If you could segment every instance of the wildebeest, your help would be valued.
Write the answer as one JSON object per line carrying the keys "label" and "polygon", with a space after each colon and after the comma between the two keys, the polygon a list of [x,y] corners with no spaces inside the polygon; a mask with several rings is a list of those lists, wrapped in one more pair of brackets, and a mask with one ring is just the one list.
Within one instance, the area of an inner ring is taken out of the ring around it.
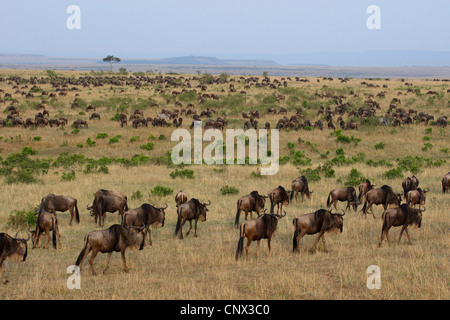
{"label": "wildebeest", "polygon": [[372,207],[373,204],[378,205],[382,204],[385,211],[389,205],[393,205],[400,206],[401,200],[401,193],[395,193],[391,187],[387,185],[384,185],[380,188],[372,189],[366,193],[365,198],[365,202],[362,211],[363,215],[366,215],[368,210],[370,209],[374,219],[375,217]]}
{"label": "wildebeest", "polygon": [[346,209],[349,209],[352,204],[354,211],[356,211],[357,210],[358,202],[355,188],[351,186],[349,187],[335,189],[330,192],[328,197],[327,200],[327,208],[331,208],[329,207],[334,204],[335,209],[337,210],[336,206],[338,201],[344,202],[347,201],[347,205]]}
{"label": "wildebeest", "polygon": [[202,222],[206,221],[206,212],[210,210],[206,207],[211,204],[211,200],[209,203],[201,203],[198,199],[192,198],[186,203],[182,204],[178,207],[177,212],[178,217],[174,235],[175,237],[180,234],[179,238],[183,240],[183,235],[182,228],[186,221],[189,221],[190,227],[186,234],[188,236],[192,228],[192,220],[195,220],[195,225],[194,236],[197,237],[197,225],[199,218]]}
{"label": "wildebeest", "polygon": [[330,210],[320,209],[312,213],[303,214],[298,217],[293,219],[293,224],[295,229],[293,239],[293,252],[299,252],[299,240],[305,235],[311,235],[319,233],[312,247],[312,252],[314,253],[319,240],[322,239],[324,250],[327,251],[324,237],[324,233],[327,232],[340,231],[342,234],[343,226],[343,217],[346,211],[342,210],[344,214],[332,213]]}
{"label": "wildebeest", "polygon": [[443,193],[446,193],[446,191],[450,190],[450,172],[446,173],[448,174],[445,174],[442,180],[442,189]]}
{"label": "wildebeest", "polygon": [[108,228],[109,229],[90,231],[84,238],[84,246],[78,257],[78,258],[75,264],[81,268],[85,258],[92,251],[91,257],[89,260],[90,267],[93,275],[96,275],[93,265],[94,260],[98,252],[104,253],[108,253],[106,264],[103,273],[104,275],[109,265],[110,259],[113,252],[121,252],[125,272],[129,271],[126,264],[125,252],[127,248],[139,246],[139,250],[142,250],[144,246],[144,238],[143,231],[144,227],[128,227],[115,224]]}
{"label": "wildebeest", "polygon": [[175,199],[177,209],[179,206],[180,205],[187,202],[188,199],[186,193],[181,190],[176,194]]}
{"label": "wildebeest", "polygon": [[291,202],[292,201],[295,195],[295,198],[298,202],[298,193],[301,193],[303,203],[304,199],[305,194],[310,200],[310,197],[313,192],[314,191],[310,191],[308,186],[308,182],[305,176],[301,175],[303,176],[297,178],[293,180],[292,185],[292,189],[290,197]]}
{"label": "wildebeest", "polygon": [[56,195],[51,193],[42,198],[41,203],[39,209],[42,209],[46,211],[56,213],[56,211],[64,212],[69,210],[71,217],[69,224],[72,225],[72,221],[74,216],[78,224],[80,222],[79,213],[77,206],[77,199],[73,198],[73,197],[61,195]]}
{"label": "wildebeest", "polygon": [[419,207],[425,205],[426,197],[426,193],[429,192],[429,189],[422,190],[421,188],[416,188],[418,189],[411,190],[407,193],[406,198],[407,204],[412,207],[414,207],[417,203]]}
{"label": "wildebeest", "polygon": [[47,237],[47,243],[44,242],[44,249],[48,247],[51,238],[50,233],[52,230],[52,243],[54,248],[57,248],[56,240],[58,240],[59,246],[61,248],[60,234],[58,226],[58,220],[56,214],[52,212],[45,211],[43,208],[38,211],[38,215],[36,225],[36,229],[30,232],[34,235],[32,237],[33,249],[39,246],[40,238],[44,233]]}
{"label": "wildebeest", "polygon": [[2,280],[5,285],[10,281],[5,279],[5,271],[4,260],[9,259],[16,262],[25,261],[27,256],[27,241],[31,238],[29,233],[27,239],[17,238],[17,232],[14,238],[5,233],[0,233],[0,268],[2,272]]}
{"label": "wildebeest", "polygon": [[402,181],[402,187],[404,192],[404,196],[406,199],[407,194],[410,190],[414,190],[418,188],[419,181],[418,180],[415,176],[411,177],[408,177]]}
{"label": "wildebeest", "polygon": [[245,219],[246,221],[249,213],[252,220],[252,212],[256,212],[259,217],[264,210],[265,202],[267,197],[259,194],[258,191],[252,191],[250,194],[242,197],[237,201],[237,211],[235,219],[235,226],[238,227],[239,225],[240,212],[243,211],[245,214]]}
{"label": "wildebeest", "polygon": [[362,198],[368,191],[373,189],[376,185],[375,184],[371,184],[370,180],[366,179],[365,181],[361,182],[359,186],[358,187],[359,192],[358,199],[359,205],[362,201]]}
{"label": "wildebeest", "polygon": [[247,243],[245,247],[246,259],[248,259],[248,249],[252,241],[257,241],[257,251],[259,248],[261,238],[262,239],[267,239],[269,254],[271,249],[271,239],[274,235],[278,224],[278,220],[286,216],[286,210],[284,215],[274,214],[263,214],[257,218],[252,220],[248,220],[244,222],[240,225],[240,234],[237,248],[235,257],[236,261],[242,255],[244,238],[247,238]]}
{"label": "wildebeest", "polygon": [[117,211],[121,217],[121,223],[123,223],[123,217],[124,213],[128,210],[127,200],[121,197],[114,196],[101,194],[96,196],[91,207],[87,206],[87,210],[91,210],[90,211],[91,216],[94,216],[95,224],[101,227],[103,227],[106,216],[106,212],[110,212],[113,213]]}
{"label": "wildebeest", "polygon": [[271,202],[271,204],[270,213],[273,214],[274,212],[274,206],[277,205],[277,215],[280,211],[280,208],[282,211],[283,205],[289,205],[289,196],[285,189],[281,186],[279,186],[273,190],[269,193],[269,198]]}
{"label": "wildebeest", "polygon": [[389,240],[388,233],[390,228],[393,227],[402,226],[402,227],[398,241],[399,245],[403,232],[405,231],[408,239],[409,244],[412,244],[411,240],[409,236],[408,227],[410,225],[414,225],[419,228],[421,227],[422,218],[422,214],[426,209],[424,206],[423,210],[412,208],[406,204],[403,204],[396,208],[389,208],[383,212],[382,217],[383,222],[381,235],[379,245],[377,246],[381,247],[385,235],[389,245]]}
{"label": "wildebeest", "polygon": [[144,202],[140,207],[125,212],[123,219],[123,224],[128,227],[135,226],[135,227],[144,225],[144,243],[147,232],[149,236],[149,244],[152,245],[151,233],[150,226],[154,228],[164,227],[165,217],[165,209],[168,207],[166,203],[165,207],[158,208]]}

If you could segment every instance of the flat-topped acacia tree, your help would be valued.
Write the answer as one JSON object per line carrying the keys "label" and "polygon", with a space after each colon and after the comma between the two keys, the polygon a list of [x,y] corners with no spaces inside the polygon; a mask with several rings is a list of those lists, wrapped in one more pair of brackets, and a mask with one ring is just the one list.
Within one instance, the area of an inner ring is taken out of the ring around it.
{"label": "flat-topped acacia tree", "polygon": [[104,63],[105,62],[108,62],[110,65],[110,71],[112,74],[112,67],[113,63],[117,63],[121,61],[121,59],[112,55],[108,55],[107,57],[103,58]]}

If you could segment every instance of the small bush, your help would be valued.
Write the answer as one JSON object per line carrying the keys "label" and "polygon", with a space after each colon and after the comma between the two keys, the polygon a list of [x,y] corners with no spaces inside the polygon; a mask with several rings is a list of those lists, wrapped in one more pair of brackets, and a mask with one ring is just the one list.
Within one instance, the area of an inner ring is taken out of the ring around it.
{"label": "small bush", "polygon": [[239,189],[233,186],[231,186],[225,185],[227,186],[223,186],[220,190],[222,195],[231,194],[237,194],[239,193]]}
{"label": "small bush", "polygon": [[140,190],[138,190],[134,192],[133,193],[131,197],[132,200],[138,200],[142,198],[143,196]]}
{"label": "small bush", "polygon": [[344,184],[346,185],[344,186],[356,186],[360,184],[362,182],[366,180],[366,177],[360,172],[357,169],[353,168],[352,168],[348,176],[347,175],[347,179]]}
{"label": "small bush", "polygon": [[98,133],[96,139],[105,139],[109,136],[108,135],[107,133]]}
{"label": "small bush", "polygon": [[396,168],[389,170],[382,175],[388,179],[404,178],[403,177],[402,169],[400,168]]}
{"label": "small bush", "polygon": [[15,210],[11,212],[7,220],[6,224],[8,228],[19,229],[26,229],[29,227],[35,226],[37,221],[37,216],[35,213],[36,208],[32,208],[28,210]]}
{"label": "small bush", "polygon": [[385,144],[382,142],[378,142],[380,143],[375,144],[375,146],[374,146],[376,150],[380,150],[385,148]]}
{"label": "small bush", "polygon": [[62,173],[61,178],[64,181],[73,181],[75,178],[75,171],[73,170],[69,171],[71,172],[66,172]]}
{"label": "small bush", "polygon": [[42,137],[40,136],[35,136],[35,138],[34,136],[32,140],[35,141],[41,141],[42,139]]}
{"label": "small bush", "polygon": [[140,146],[140,148],[146,150],[150,151],[153,150],[154,144],[155,143],[149,142],[148,143]]}
{"label": "small bush", "polygon": [[155,195],[160,197],[167,196],[173,193],[173,189],[172,188],[159,185],[157,185],[150,191],[152,195]]}
{"label": "small bush", "polygon": [[94,141],[89,138],[87,138],[86,143],[87,146],[92,147],[96,145],[96,141]]}
{"label": "small bush", "polygon": [[170,175],[174,180],[177,176],[178,177],[193,179],[194,177],[194,171],[189,169],[180,170],[176,169],[176,170],[171,172]]}

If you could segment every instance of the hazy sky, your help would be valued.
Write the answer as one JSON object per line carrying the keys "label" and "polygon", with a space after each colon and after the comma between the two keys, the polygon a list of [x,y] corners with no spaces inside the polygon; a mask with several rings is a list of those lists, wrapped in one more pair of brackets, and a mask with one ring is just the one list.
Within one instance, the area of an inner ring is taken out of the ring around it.
{"label": "hazy sky", "polygon": [[[158,1],[148,0],[107,1],[101,0],[45,0],[33,1],[15,0],[2,2],[0,25],[0,53],[25,53],[55,56],[100,57],[111,54],[124,58],[160,58],[185,55],[207,55],[222,58],[265,58],[302,53],[321,52],[357,52],[375,50],[411,50],[450,51],[450,0],[412,0],[367,1],[363,0],[270,0],[162,0]],[[80,6],[81,30],[69,30],[65,23],[70,15],[65,11],[70,4]],[[365,24],[370,15],[366,11],[370,5],[378,5],[381,10],[381,30],[369,30]]]}

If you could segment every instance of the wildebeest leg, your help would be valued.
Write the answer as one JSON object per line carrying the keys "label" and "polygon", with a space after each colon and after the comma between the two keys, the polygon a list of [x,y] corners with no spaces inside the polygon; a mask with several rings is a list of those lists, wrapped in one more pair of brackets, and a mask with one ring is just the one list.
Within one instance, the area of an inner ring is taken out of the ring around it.
{"label": "wildebeest leg", "polygon": [[187,220],[183,218],[183,219],[180,224],[180,228],[179,231],[180,235],[180,239],[183,239],[183,234],[182,229],[186,221]]}
{"label": "wildebeest leg", "polygon": [[326,244],[324,234],[321,239],[322,239],[323,246],[324,248],[324,252],[328,252],[326,248]]}
{"label": "wildebeest leg", "polygon": [[252,241],[252,240],[251,238],[247,238],[247,243],[245,248],[246,254],[246,258],[248,261],[248,249]]}
{"label": "wildebeest leg", "polygon": [[72,222],[74,215],[74,207],[70,207],[72,208],[69,208],[69,210],[71,217],[69,224],[71,226],[72,226]]}
{"label": "wildebeest leg", "polygon": [[408,225],[403,225],[401,230],[400,233],[398,241],[398,244],[400,244],[400,241],[403,233],[405,230],[408,238],[409,245],[410,244],[412,244],[411,239],[410,241],[408,230],[407,231]]}
{"label": "wildebeest leg", "polygon": [[[150,245],[152,245],[151,233],[150,226],[147,227],[145,232],[148,232],[149,244]],[[145,240],[145,233],[144,235],[144,242]]]}
{"label": "wildebeest leg", "polygon": [[92,251],[91,258],[89,259],[90,269],[91,267],[92,274],[96,276],[97,275],[94,269],[93,263],[98,252],[99,251],[93,250]]}
{"label": "wildebeest leg", "polygon": [[194,228],[195,226],[194,233],[194,237],[198,237],[197,234],[197,227],[198,219],[195,220],[195,224]]}
{"label": "wildebeest leg", "polygon": [[113,252],[108,252],[106,263],[106,264],[103,270],[103,274],[106,274],[106,270],[107,270],[109,266],[110,260],[112,253]]}
{"label": "wildebeest leg", "polygon": [[124,267],[124,271],[128,273],[129,269],[127,268],[126,261],[125,252],[126,248],[122,250],[121,253]]}
{"label": "wildebeest leg", "polygon": [[271,248],[271,238],[270,237],[267,239],[268,245],[269,256],[270,256]]}
{"label": "wildebeest leg", "polygon": [[257,244],[256,255],[258,258],[259,254],[260,244],[260,240],[257,240]]}
{"label": "wildebeest leg", "polygon": [[186,236],[188,236],[192,228],[192,220],[189,220],[189,222],[190,226],[188,232],[187,230]]}
{"label": "wildebeest leg", "polygon": [[321,237],[323,236],[324,232],[321,231],[315,241],[312,248],[312,252],[314,253],[316,251],[316,247]]}
{"label": "wildebeest leg", "polygon": [[299,249],[299,243],[300,239],[307,233],[305,231],[301,231],[300,234],[299,233],[295,239],[296,243],[296,250],[295,250],[298,254],[300,250]]}
{"label": "wildebeest leg", "polygon": [[405,229],[405,230],[408,240],[409,244],[412,245],[412,243],[409,235],[408,228],[407,226]]}
{"label": "wildebeest leg", "polygon": [[35,235],[35,240],[34,242],[33,249],[39,246],[40,236],[40,229],[38,229]]}
{"label": "wildebeest leg", "polygon": [[5,272],[4,259],[2,259],[0,263],[1,270],[2,274],[2,280],[4,285],[6,285],[9,281],[5,279]]}
{"label": "wildebeest leg", "polygon": [[46,249],[48,246],[51,240],[51,237],[50,230],[46,229],[45,232],[47,236],[47,241],[43,248]]}

